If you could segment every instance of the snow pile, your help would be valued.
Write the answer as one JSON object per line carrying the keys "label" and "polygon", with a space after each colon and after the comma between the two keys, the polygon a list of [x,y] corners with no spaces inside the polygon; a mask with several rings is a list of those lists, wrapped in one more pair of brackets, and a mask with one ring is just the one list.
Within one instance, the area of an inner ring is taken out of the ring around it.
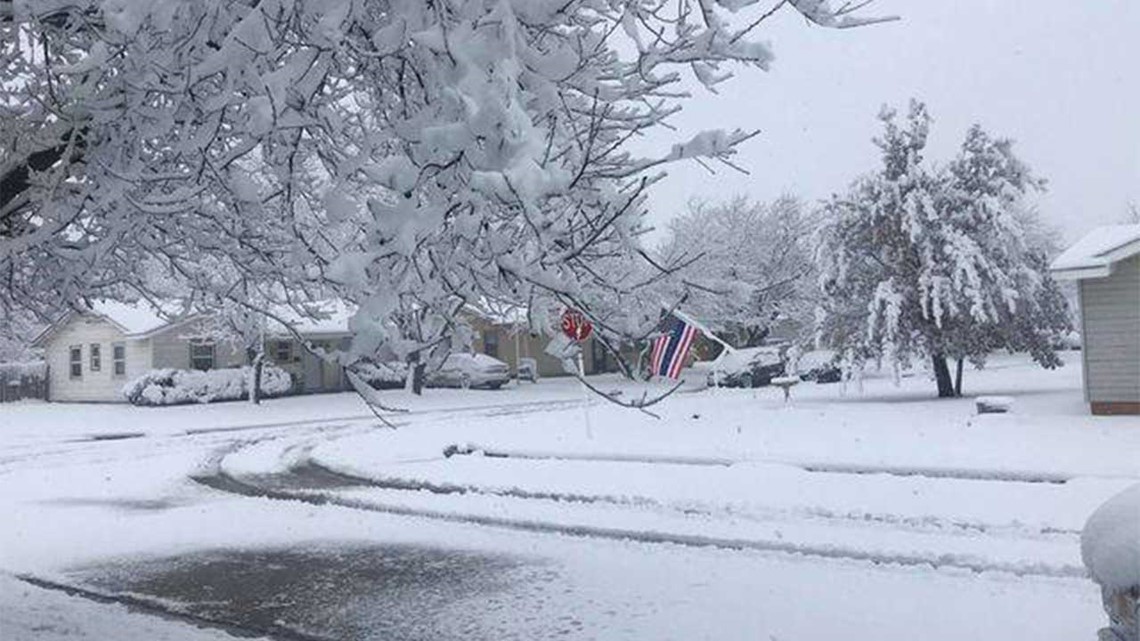
{"label": "snow pile", "polygon": [[1082,559],[1094,579],[1108,593],[1120,592],[1135,586],[1140,586],[1140,484],[1132,486],[1113,497],[1096,510],[1088,520],[1081,535],[1081,547]]}
{"label": "snow pile", "polygon": [[[124,397],[132,404],[154,406],[193,403],[208,403],[213,401],[236,400],[248,397],[248,382],[251,377],[251,368],[247,366],[240,368],[219,369],[205,371],[168,369],[154,370],[125,385],[122,391]],[[292,388],[292,380],[289,374],[282,369],[269,365],[263,365],[261,387],[262,397],[282,396]]]}
{"label": "snow pile", "polygon": [[978,414],[1002,413],[1009,413],[1012,409],[1015,402],[1014,398],[1007,396],[980,396],[975,399],[976,409]]}

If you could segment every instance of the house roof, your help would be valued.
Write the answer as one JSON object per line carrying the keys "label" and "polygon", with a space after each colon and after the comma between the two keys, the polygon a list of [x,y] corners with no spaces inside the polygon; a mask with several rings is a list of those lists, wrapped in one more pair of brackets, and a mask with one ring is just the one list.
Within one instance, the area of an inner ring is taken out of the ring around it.
{"label": "house roof", "polygon": [[1062,278],[1079,279],[1108,277],[1112,272],[1115,264],[1140,253],[1140,224],[1102,226],[1095,229],[1065,251],[1054,260],[1050,267],[1055,276]]}
{"label": "house roof", "polygon": [[117,326],[129,337],[145,335],[169,325],[173,319],[181,315],[173,308],[158,308],[144,301],[140,301],[136,303],[126,303],[115,301],[101,300],[92,302],[91,312],[109,321]]}
{"label": "house roof", "polygon": [[314,319],[300,313],[288,306],[275,306],[271,311],[272,315],[280,320],[270,319],[270,333],[279,334],[288,333],[281,320],[298,333],[304,335],[338,335],[350,333],[349,323],[357,311],[356,306],[339,300],[332,300],[304,306],[324,318]]}
{"label": "house roof", "polygon": [[[203,314],[189,314],[176,302],[165,303],[158,307],[146,301],[131,303],[98,299],[83,313],[103,318],[118,328],[128,338],[147,338],[159,332],[201,317]],[[349,323],[356,310],[355,306],[339,301],[330,301],[306,306],[324,317],[319,319],[312,319],[287,306],[276,306],[270,311],[276,318],[290,325],[297,332],[303,335],[324,336],[350,334]],[[76,311],[70,311],[44,330],[33,340],[33,345],[42,345],[55,331],[68,323],[75,315]],[[270,319],[269,332],[276,335],[285,335],[289,333],[281,322]]]}
{"label": "house roof", "polygon": [[[89,307],[81,314],[99,317],[116,326],[127,338],[144,338],[160,330],[189,319],[180,305],[173,303],[158,307],[144,300],[131,303],[99,299],[91,302]],[[74,317],[77,312],[71,309],[33,339],[32,345],[41,345],[57,330],[62,327]]]}
{"label": "house roof", "polygon": [[463,309],[467,312],[476,316],[490,323],[498,325],[526,325],[528,321],[528,311],[526,307],[505,303],[498,303],[485,300],[466,304]]}

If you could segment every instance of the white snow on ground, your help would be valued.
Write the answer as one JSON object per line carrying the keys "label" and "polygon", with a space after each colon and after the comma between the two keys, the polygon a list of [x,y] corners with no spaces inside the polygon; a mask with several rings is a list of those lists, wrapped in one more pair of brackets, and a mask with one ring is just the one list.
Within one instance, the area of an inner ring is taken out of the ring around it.
{"label": "white snow on ground", "polygon": [[[576,383],[557,379],[497,392],[429,390],[422,399],[392,392],[393,404],[411,408],[395,431],[381,428],[351,394],[171,408],[22,403],[0,407],[0,510],[9,518],[0,532],[0,571],[68,581],[74,568],[112,559],[165,556],[210,549],[283,547],[322,542],[406,543],[524,556],[546,570],[506,595],[472,595],[458,620],[476,619],[500,638],[662,639],[991,638],[1071,639],[1090,636],[1104,623],[1098,591],[1082,569],[1079,530],[1098,505],[1140,479],[1140,424],[1132,417],[1089,417],[1081,399],[1077,366],[1042,372],[1018,356],[966,376],[967,391],[1015,397],[1016,413],[976,416],[972,399],[932,400],[932,383],[919,373],[895,388],[887,378],[867,380],[862,394],[838,385],[800,384],[786,406],[779,390],[710,390],[676,395],[656,407],[661,421],[595,399],[588,408],[594,438],[587,438]],[[248,483],[312,462],[383,486],[288,490],[298,498],[330,501],[324,505],[236,496],[200,486],[188,477],[218,469]],[[14,628],[22,584],[0,582],[0,632]],[[603,378],[598,384],[632,394],[639,386]],[[444,457],[448,445],[473,453]],[[90,605],[112,617],[112,606]]]}

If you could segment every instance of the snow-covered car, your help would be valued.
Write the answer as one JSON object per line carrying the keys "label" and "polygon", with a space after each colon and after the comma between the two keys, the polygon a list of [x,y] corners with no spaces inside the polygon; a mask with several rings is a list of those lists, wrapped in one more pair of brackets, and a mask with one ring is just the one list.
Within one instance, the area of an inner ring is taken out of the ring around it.
{"label": "snow-covered car", "polygon": [[452,353],[444,361],[438,370],[428,374],[425,382],[428,387],[454,387],[498,389],[510,381],[510,370],[508,365],[502,361],[484,354]]}
{"label": "snow-covered car", "polygon": [[796,360],[796,373],[803,381],[813,381],[817,383],[834,383],[842,380],[842,372],[838,364],[838,355],[832,350],[813,350],[803,354]]}
{"label": "snow-covered car", "polygon": [[751,388],[769,385],[772,379],[785,375],[786,363],[783,355],[784,349],[779,346],[762,346],[734,350],[724,353],[715,360],[709,368],[708,386],[736,387]]}

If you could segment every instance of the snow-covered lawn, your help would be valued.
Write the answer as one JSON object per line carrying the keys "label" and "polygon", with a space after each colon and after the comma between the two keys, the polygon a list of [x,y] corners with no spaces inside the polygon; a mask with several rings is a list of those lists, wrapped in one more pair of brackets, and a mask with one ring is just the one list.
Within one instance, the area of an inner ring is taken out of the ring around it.
{"label": "snow-covered lawn", "polygon": [[[998,357],[985,372],[967,371],[963,400],[932,400],[933,385],[921,372],[900,381],[870,376],[861,386],[800,384],[786,405],[779,390],[688,390],[653,407],[660,420],[594,398],[587,409],[573,380],[548,380],[495,392],[430,389],[422,399],[391,391],[390,400],[412,411],[391,417],[398,429],[384,427],[350,394],[270,400],[260,407],[239,403],[161,408],[23,403],[0,407],[0,508],[9,519],[0,534],[0,628],[30,639],[35,617],[13,615],[22,599],[50,597],[13,577],[31,575],[116,596],[127,592],[176,613],[194,612],[195,604],[129,587],[109,588],[99,582],[99,567],[227,549],[297,549],[313,545],[409,545],[518,558],[519,567],[501,572],[511,587],[477,591],[423,616],[437,622],[436,637],[657,639],[970,638],[1072,639],[1092,636],[1104,622],[1096,586],[1087,579],[1080,559],[1079,530],[1099,503],[1140,480],[1140,422],[1128,417],[1092,418],[1081,400],[1078,356],[1069,354],[1070,367],[1042,372],[1023,357]],[[972,395],[1013,396],[1013,413],[977,416]],[[597,385],[630,396],[644,387],[602,376]],[[76,613],[95,606],[79,596],[51,597],[75,602]],[[45,630],[70,626],[44,614]],[[285,628],[307,630],[305,622],[284,621]]]}

